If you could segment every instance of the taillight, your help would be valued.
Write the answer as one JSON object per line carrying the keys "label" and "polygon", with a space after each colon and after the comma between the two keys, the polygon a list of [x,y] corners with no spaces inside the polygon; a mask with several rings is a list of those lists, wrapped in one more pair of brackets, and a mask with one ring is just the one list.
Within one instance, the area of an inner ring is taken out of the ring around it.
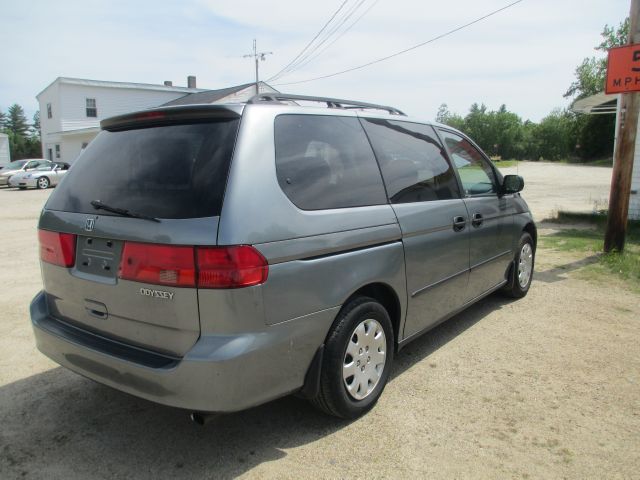
{"label": "taillight", "polygon": [[38,234],[40,249],[40,259],[44,262],[68,268],[73,267],[75,262],[76,235],[65,233],[54,232],[43,230],[38,230]]}
{"label": "taillight", "polygon": [[146,283],[182,287],[217,288],[241,288],[260,284],[267,280],[268,272],[268,265],[266,260],[257,250],[249,246],[207,247],[176,246],[125,242],[119,272],[119,278]]}
{"label": "taillight", "polygon": [[198,286],[202,288],[241,288],[260,284],[266,281],[268,274],[268,265],[266,259],[254,248],[250,246],[232,246],[228,247],[198,247],[196,251],[198,270]]}
{"label": "taillight", "polygon": [[185,287],[194,286],[196,277],[193,247],[185,246],[175,246],[126,242],[123,249],[119,272],[119,277],[123,279],[147,283]]}

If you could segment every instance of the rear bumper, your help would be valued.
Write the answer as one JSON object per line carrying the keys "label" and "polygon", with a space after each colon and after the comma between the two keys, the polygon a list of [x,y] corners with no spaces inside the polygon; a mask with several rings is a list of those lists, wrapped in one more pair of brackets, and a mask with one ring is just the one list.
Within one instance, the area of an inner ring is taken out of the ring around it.
{"label": "rear bumper", "polygon": [[259,332],[202,336],[183,358],[154,362],[152,356],[163,357],[152,353],[141,359],[124,354],[117,349],[122,345],[115,342],[112,349],[104,348],[104,339],[97,343],[88,342],[64,328],[65,324],[49,316],[44,292],[40,292],[31,303],[30,310],[32,323],[38,349],[57,363],[77,373],[114,388],[162,404],[201,412],[232,412],[252,407],[295,391],[302,387],[307,370],[318,347],[324,342],[325,336],[340,307],[336,307],[269,327]]}

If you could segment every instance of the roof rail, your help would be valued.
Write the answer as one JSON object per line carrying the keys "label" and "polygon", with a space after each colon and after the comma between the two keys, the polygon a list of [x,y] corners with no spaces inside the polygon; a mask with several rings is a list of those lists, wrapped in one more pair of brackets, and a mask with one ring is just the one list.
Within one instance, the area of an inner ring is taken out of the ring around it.
{"label": "roof rail", "polygon": [[326,103],[328,108],[351,109],[368,109],[383,110],[393,115],[398,115],[407,116],[401,110],[392,107],[355,101],[323,97],[308,96],[276,93],[262,93],[254,96],[246,102],[249,104],[268,103],[280,103],[284,101],[308,101],[313,102]]}

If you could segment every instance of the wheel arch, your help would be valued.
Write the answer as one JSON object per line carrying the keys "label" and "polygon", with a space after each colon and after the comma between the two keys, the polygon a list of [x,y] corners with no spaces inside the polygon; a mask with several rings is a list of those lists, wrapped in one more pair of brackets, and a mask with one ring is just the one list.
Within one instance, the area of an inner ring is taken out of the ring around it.
{"label": "wheel arch", "polygon": [[534,223],[532,222],[528,222],[523,228],[523,232],[526,232],[530,234],[533,240],[534,245],[534,250],[536,249],[537,245],[537,229]]}
{"label": "wheel arch", "polygon": [[[396,291],[388,284],[381,282],[374,282],[362,286],[349,295],[342,304],[343,307],[358,297],[369,297],[379,302],[387,311],[391,320],[393,330],[395,350],[397,353],[401,325],[402,313],[402,307]],[[306,373],[304,383],[301,389],[298,393],[302,398],[312,399],[316,397],[320,389],[320,377],[323,363],[324,349],[326,342],[326,338],[322,345],[319,346]],[[336,316],[336,320],[342,310],[342,307]],[[335,318],[332,325],[335,324]],[[330,328],[327,337],[331,331]]]}
{"label": "wheel arch", "polygon": [[389,284],[380,282],[370,283],[359,288],[350,295],[342,304],[347,305],[353,299],[364,296],[369,297],[379,302],[386,310],[390,317],[393,329],[394,339],[394,343],[397,347],[399,341],[402,315],[402,309],[399,297],[396,291]]}

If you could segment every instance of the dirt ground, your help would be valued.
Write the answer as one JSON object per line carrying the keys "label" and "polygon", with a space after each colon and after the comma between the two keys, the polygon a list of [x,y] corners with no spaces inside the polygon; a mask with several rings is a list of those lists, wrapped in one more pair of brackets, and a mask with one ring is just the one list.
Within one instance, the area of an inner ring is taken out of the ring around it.
{"label": "dirt ground", "polygon": [[612,169],[604,167],[594,167],[554,163],[520,162],[515,167],[501,168],[502,174],[518,174],[524,177],[525,184],[524,196],[537,220],[551,217],[559,210],[566,210],[574,212],[586,212],[606,208],[608,201]]}
{"label": "dirt ground", "polygon": [[[375,410],[353,423],[328,418],[297,398],[285,398],[245,412],[223,416],[203,428],[189,422],[185,411],[160,406],[104,387],[56,366],[35,349],[28,317],[28,303],[40,288],[35,222],[49,192],[0,190],[0,217],[2,236],[0,283],[0,479],[177,478],[493,478],[640,478],[640,298],[612,277],[604,283],[588,283],[575,273],[593,259],[543,249],[538,252],[535,278],[528,297],[515,302],[493,295],[412,343],[398,355],[391,380]],[[580,167],[520,164],[519,169],[527,181],[525,194],[538,218],[558,207],[590,210],[590,199],[607,193],[610,169],[584,170]]]}

